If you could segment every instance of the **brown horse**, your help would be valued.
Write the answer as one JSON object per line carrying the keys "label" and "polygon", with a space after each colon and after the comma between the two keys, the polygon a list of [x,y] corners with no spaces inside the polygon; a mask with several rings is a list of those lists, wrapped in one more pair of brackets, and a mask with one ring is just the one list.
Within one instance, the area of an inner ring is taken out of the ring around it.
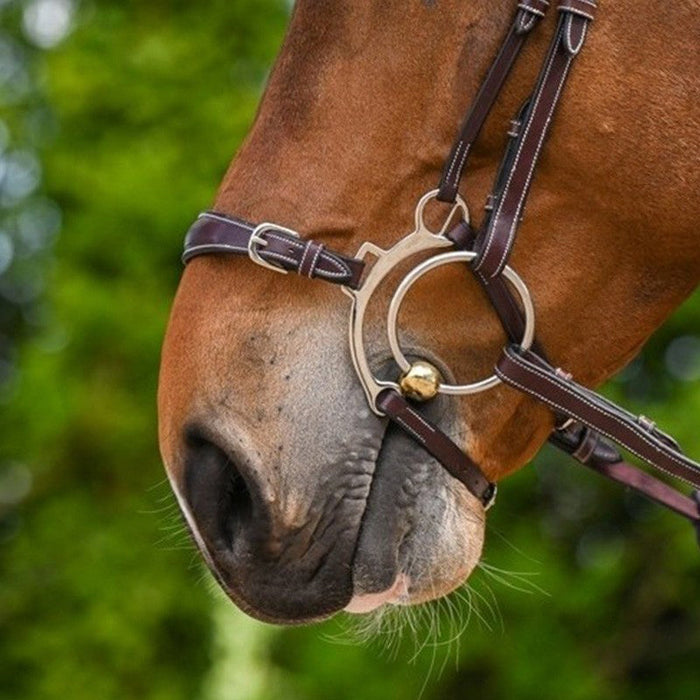
{"label": "brown horse", "polygon": [[[239,606],[259,619],[290,623],[322,618],[342,609],[362,612],[386,603],[417,603],[448,593],[468,576],[481,555],[485,515],[481,504],[412,441],[370,412],[350,361],[347,343],[348,301],[342,293],[320,282],[263,273],[249,261],[212,256],[194,260],[186,269],[176,299],[164,347],[159,398],[161,448],[167,471],[196,541],[222,586]],[[539,338],[551,358],[589,386],[597,385],[625,365],[677,305],[694,289],[700,276],[697,189],[697,4],[691,0],[667,3],[638,0],[602,4],[566,90],[541,162],[512,260],[536,300]],[[297,2],[288,34],[252,130],[225,177],[214,206],[220,212],[287,225],[352,256],[365,239],[387,248],[410,230],[416,199],[435,185],[458,124],[512,17],[512,0],[355,0],[302,0]],[[479,287],[450,266],[431,273],[430,282],[412,291],[402,318],[408,332],[403,341],[412,354],[431,358],[451,376],[467,382],[488,375],[505,339],[499,323]],[[548,409],[504,386],[474,397],[437,400],[426,411],[452,434],[491,479],[499,480],[528,461],[546,440],[554,422]],[[474,152],[462,191],[475,212],[487,193],[502,152],[507,124],[532,85],[554,25],[551,11],[522,56]],[[368,337],[377,364],[390,371],[379,312],[369,322]]]}

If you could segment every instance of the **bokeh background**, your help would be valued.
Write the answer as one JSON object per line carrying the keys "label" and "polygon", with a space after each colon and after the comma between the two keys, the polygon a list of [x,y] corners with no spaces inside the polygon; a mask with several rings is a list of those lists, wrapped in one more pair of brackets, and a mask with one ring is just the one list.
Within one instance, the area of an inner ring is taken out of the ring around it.
{"label": "bokeh background", "polygon": [[[545,450],[535,464],[508,480],[491,515],[484,566],[457,596],[412,614],[388,615],[359,627],[344,617],[308,628],[280,629],[249,620],[218,595],[187,540],[165,483],[156,445],[155,395],[160,342],[178,277],[181,236],[195,214],[209,204],[222,173],[249,126],[266,77],[288,22],[290,3],[271,0],[0,0],[0,699],[299,700],[322,698],[499,698],[642,699],[699,697],[700,681],[700,555],[689,525]],[[700,455],[700,299],[696,294],[651,341],[640,358],[605,390],[675,432],[690,454]]]}

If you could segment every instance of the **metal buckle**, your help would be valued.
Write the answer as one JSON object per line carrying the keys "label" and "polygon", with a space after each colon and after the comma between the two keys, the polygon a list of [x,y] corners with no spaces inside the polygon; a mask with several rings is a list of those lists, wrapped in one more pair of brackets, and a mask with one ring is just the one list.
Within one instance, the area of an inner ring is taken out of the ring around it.
{"label": "metal buckle", "polygon": [[248,255],[252,261],[264,268],[283,274],[288,274],[288,271],[280,265],[273,264],[263,259],[258,252],[258,247],[267,247],[268,241],[261,237],[263,234],[271,231],[281,233],[299,239],[300,237],[296,231],[278,225],[273,223],[265,222],[258,225],[253,231],[247,245]]}

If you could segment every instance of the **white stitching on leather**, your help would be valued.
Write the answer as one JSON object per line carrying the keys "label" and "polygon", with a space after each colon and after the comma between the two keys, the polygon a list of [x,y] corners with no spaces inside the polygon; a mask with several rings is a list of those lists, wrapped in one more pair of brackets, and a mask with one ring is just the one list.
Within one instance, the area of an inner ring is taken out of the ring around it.
{"label": "white stitching on leather", "polygon": [[568,49],[572,54],[577,55],[580,51],[584,43],[587,34],[588,24],[584,24],[580,39],[577,45],[574,48],[572,39],[571,30],[573,26],[573,18],[570,18],[569,24],[567,30],[567,37]]}
{"label": "white stitching on leather", "polygon": [[[545,128],[541,133],[521,196],[516,207],[515,214],[508,235],[507,245],[505,246],[498,265],[496,269],[496,274],[500,273],[505,262],[508,254],[511,249],[514,236],[520,218],[526,195],[528,191],[543,144],[549,128]],[[551,120],[553,112],[559,100],[560,94],[572,63],[573,57],[569,55],[565,66],[562,72],[560,81],[558,85],[548,113],[546,123],[548,124]],[[553,60],[556,55],[556,51],[553,55]],[[501,202],[505,199],[503,196]]]}
{"label": "white stitching on leather", "polygon": [[[595,16],[591,13],[588,13],[584,10],[571,4],[561,3],[557,8],[559,12],[564,12],[581,16],[593,22]],[[586,4],[593,8],[593,10],[597,9],[597,4],[589,0],[578,0],[578,2]]]}
{"label": "white stitching on leather", "polygon": [[584,17],[590,21],[594,21],[594,16],[585,12],[586,11],[570,8],[563,8],[563,6],[558,9],[566,12]]}
{"label": "white stitching on leather", "polygon": [[[555,401],[530,388],[525,386],[511,377],[504,374],[496,366],[495,372],[506,384],[516,387],[528,395],[534,396],[549,406],[572,415],[585,424],[587,424],[576,412],[572,411],[568,408],[565,408]],[[619,441],[603,429],[595,427],[595,430],[617,443]],[[647,462],[646,458],[641,455],[632,448],[626,446],[624,447],[644,461]]]}
{"label": "white stitching on leather", "polygon": [[208,212],[203,212],[198,215],[197,219],[206,218],[212,219],[218,221],[231,225],[238,226],[247,230],[251,231],[255,228],[250,225],[236,219],[232,219],[222,216],[218,215]]}
{"label": "white stitching on leather", "polygon": [[270,231],[263,231],[262,233],[264,237],[274,239],[279,241],[283,243],[287,243],[297,248],[303,248],[306,244],[295,238],[291,237],[284,237],[274,233]]}
{"label": "white stitching on leather", "polygon": [[[494,231],[501,215],[502,207],[522,153],[522,151],[534,119],[530,118],[527,122],[518,149],[499,203],[493,223],[489,228]],[[477,264],[474,268],[476,271],[480,269],[490,250],[495,239],[495,235],[492,235],[488,238],[486,247]],[[544,84],[547,80],[556,56],[556,51],[554,51],[550,57],[549,61],[546,67],[543,79]],[[543,93],[540,91],[534,104],[533,105],[531,115],[535,114]],[[508,241],[510,244],[510,235]]]}
{"label": "white stitching on leather", "polygon": [[575,55],[578,52],[574,51],[572,37],[573,18],[570,13],[565,19],[565,23],[564,40],[565,46],[568,52]]}
{"label": "white stitching on leather", "polygon": [[399,423],[401,427],[405,430],[421,443],[425,444],[426,442],[425,438],[422,436],[399,416],[395,415],[392,419]]}
{"label": "white stitching on leather", "polygon": [[318,247],[311,264],[308,275],[310,279],[312,278],[320,255],[323,250],[324,246],[322,244],[318,244]]}
{"label": "white stitching on leather", "polygon": [[[495,373],[507,384],[512,385],[517,387],[526,394],[530,394],[535,396],[548,405],[561,411],[568,414],[572,414],[582,422],[586,423],[582,418],[568,408],[566,409],[554,401],[525,386],[505,375],[496,366]],[[695,486],[691,481],[670,471],[666,468],[662,466],[654,464],[653,466],[663,472],[692,486]],[[621,444],[618,439],[601,428],[595,427],[594,430],[607,437],[617,444]],[[638,457],[644,462],[649,463],[649,460],[634,449],[627,445],[623,445],[624,448]]]}
{"label": "white stitching on leather", "polygon": [[313,241],[309,240],[306,244],[305,249],[300,262],[299,265],[299,272],[301,273],[304,267],[304,263],[306,259],[308,253],[313,243]]}
{"label": "white stitching on leather", "polygon": [[414,411],[409,408],[410,414],[416,419],[432,433],[434,434],[437,430],[427,422],[418,412]]}
{"label": "white stitching on leather", "polygon": [[[546,127],[541,133],[521,196],[517,204],[514,217],[508,235],[507,245],[505,246],[498,265],[495,271],[500,272],[506,260],[509,251],[511,250],[516,227],[518,225],[525,199],[527,193],[535,170],[535,166],[539,157],[548,129]],[[546,123],[550,122],[554,110],[559,99],[560,94],[569,71],[572,60],[570,55],[562,72],[561,78],[549,111],[548,111]]]}
{"label": "white stitching on leather", "polygon": [[541,10],[535,8],[523,2],[522,2],[517,5],[517,7],[525,11],[544,17],[545,13]]}
{"label": "white stitching on leather", "polygon": [[[321,259],[335,267],[338,272],[331,272],[323,270],[319,271],[319,276],[334,278],[336,277],[351,276],[351,271],[349,267],[326,252],[321,253]],[[265,236],[269,238],[273,238],[284,243],[287,243],[297,248],[302,248],[307,244],[298,240],[281,236],[274,233],[269,233],[265,232]],[[296,260],[286,258],[280,254],[271,252],[264,253],[269,257],[276,256],[291,262],[296,266],[297,264]]]}
{"label": "white stitching on leather", "polygon": [[[689,465],[666,451],[671,449],[660,441],[656,442],[652,441],[649,436],[635,425],[630,425],[622,418],[603,406],[597,405],[583,395],[577,394],[561,380],[548,374],[536,367],[525,363],[515,354],[508,353],[508,357],[517,365],[527,372],[533,373],[554,384],[563,391],[576,399],[581,401],[597,412],[608,417],[638,437],[652,448],[680,466],[684,469],[694,471]],[[620,442],[616,438],[608,434],[594,425],[594,429],[598,430],[616,442]],[[641,458],[648,462],[646,458],[624,445],[628,449]],[[558,406],[566,414],[573,413],[571,410]],[[580,420],[586,423],[581,416],[574,414]],[[545,397],[539,397],[546,401]],[[509,382],[513,380],[508,378]]]}
{"label": "white stitching on leather", "polygon": [[470,151],[470,143],[465,148],[456,171],[455,172],[455,178],[454,182],[456,186],[460,178],[465,164],[466,159]]}
{"label": "white stitching on leather", "polygon": [[202,250],[215,252],[218,250],[223,250],[240,253],[247,253],[247,248],[243,248],[232,245],[221,243],[213,243],[211,244],[205,244],[189,247],[183,252],[186,257],[190,257],[190,253]]}
{"label": "white stitching on leather", "polygon": [[317,276],[330,277],[341,277],[345,276],[350,277],[352,276],[352,272],[349,266],[337,259],[329,253],[324,250],[320,255],[322,260],[331,264],[334,265],[338,272],[331,272],[320,269]]}
{"label": "white stitching on leather", "polygon": [[259,251],[258,254],[262,256],[264,254],[265,257],[285,261],[289,263],[297,270],[297,260],[291,257],[278,252],[272,251]]}
{"label": "white stitching on leather", "polygon": [[[282,260],[291,264],[295,270],[299,271],[298,263],[296,259],[275,251],[267,251],[263,250],[259,251],[259,255],[277,260]],[[334,278],[347,276],[351,274],[348,268],[348,271],[331,272],[320,270],[318,276],[329,277]],[[331,258],[325,255],[323,259],[334,264],[338,269],[342,269],[342,264],[338,261]]]}
{"label": "white stitching on leather", "polygon": [[[352,270],[347,264],[326,252],[323,244],[319,244],[309,275],[311,277],[317,266],[319,258],[335,268],[336,272],[321,269],[318,273],[318,277],[333,278],[352,277]],[[305,248],[304,257],[299,265],[295,259],[278,252],[268,252],[263,249],[258,252],[262,256],[279,260],[283,260],[293,265],[295,269],[300,270],[303,265],[306,254],[312,241],[305,242],[298,239],[277,234],[273,231],[266,231],[262,232],[265,238],[271,238],[298,249]],[[220,252],[248,253],[248,246],[240,247],[223,243],[212,243],[187,247],[182,256],[188,260],[198,251],[211,252],[222,251]],[[198,214],[198,219],[207,218],[215,220],[231,225],[235,225],[252,232],[254,228],[241,222],[207,212]]]}
{"label": "white stitching on leather", "polygon": [[449,169],[448,168],[447,179],[448,184],[452,182],[452,174],[454,167],[459,155],[461,150],[464,146],[465,142],[461,139],[459,141]]}
{"label": "white stitching on leather", "polygon": [[[589,5],[595,9],[597,9],[597,3],[593,0],[578,0],[578,2],[581,2],[586,4]],[[571,5],[566,5],[563,3],[558,6],[558,9],[562,9],[566,10],[571,9]]]}
{"label": "white stitching on leather", "polygon": [[534,10],[530,10],[529,8],[522,8],[527,12],[533,13],[528,15],[524,15],[518,19],[518,27],[519,32],[523,33],[528,32],[532,29],[537,19],[536,15],[541,13],[543,17],[544,14]]}

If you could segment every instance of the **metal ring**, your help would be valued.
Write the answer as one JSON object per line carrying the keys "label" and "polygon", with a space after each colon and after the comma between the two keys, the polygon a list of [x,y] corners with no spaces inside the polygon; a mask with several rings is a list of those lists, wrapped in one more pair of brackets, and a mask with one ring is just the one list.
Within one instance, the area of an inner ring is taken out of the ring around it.
{"label": "metal ring", "polygon": [[[408,371],[411,365],[401,350],[398,339],[397,323],[400,307],[408,290],[420,277],[437,267],[454,262],[470,262],[476,258],[477,253],[470,251],[453,251],[437,255],[424,261],[408,273],[400,283],[390,303],[387,320],[387,329],[389,344],[395,360],[403,371]],[[535,315],[533,302],[526,285],[510,266],[505,266],[502,274],[511,284],[518,294],[522,302],[525,313],[525,328],[520,348],[525,351],[531,347],[534,337],[534,323]],[[496,386],[502,381],[496,374],[477,382],[461,385],[441,384],[437,392],[452,395],[461,395],[478,393]]]}
{"label": "metal ring", "polygon": [[[438,236],[444,236],[447,232],[450,225],[454,219],[457,212],[461,212],[463,220],[469,225],[470,219],[469,210],[465,200],[457,193],[453,203],[442,203],[451,205],[451,210],[439,231],[431,233]],[[418,202],[416,206],[414,217],[416,230],[429,230],[426,225],[423,216],[425,208],[429,202],[437,198],[440,189],[434,189],[424,194]]]}
{"label": "metal ring", "polygon": [[357,289],[352,289],[346,286],[342,287],[343,292],[349,296],[352,301],[349,326],[349,347],[354,368],[361,383],[371,410],[381,417],[385,414],[376,408],[376,397],[386,388],[400,389],[397,383],[380,380],[374,375],[368,359],[364,336],[364,326],[367,310],[375,292],[379,286],[397,265],[417,254],[452,248],[453,242],[441,233],[447,230],[457,214],[461,212],[463,221],[469,221],[469,215],[466,203],[461,197],[457,197],[440,231],[436,233],[427,228],[423,219],[423,211],[427,203],[437,195],[437,190],[433,190],[422,196],[416,207],[415,216],[416,227],[413,232],[400,239],[387,251],[369,242],[363,243],[354,257],[363,260],[369,256],[376,258],[372,265],[366,270],[361,286]]}

